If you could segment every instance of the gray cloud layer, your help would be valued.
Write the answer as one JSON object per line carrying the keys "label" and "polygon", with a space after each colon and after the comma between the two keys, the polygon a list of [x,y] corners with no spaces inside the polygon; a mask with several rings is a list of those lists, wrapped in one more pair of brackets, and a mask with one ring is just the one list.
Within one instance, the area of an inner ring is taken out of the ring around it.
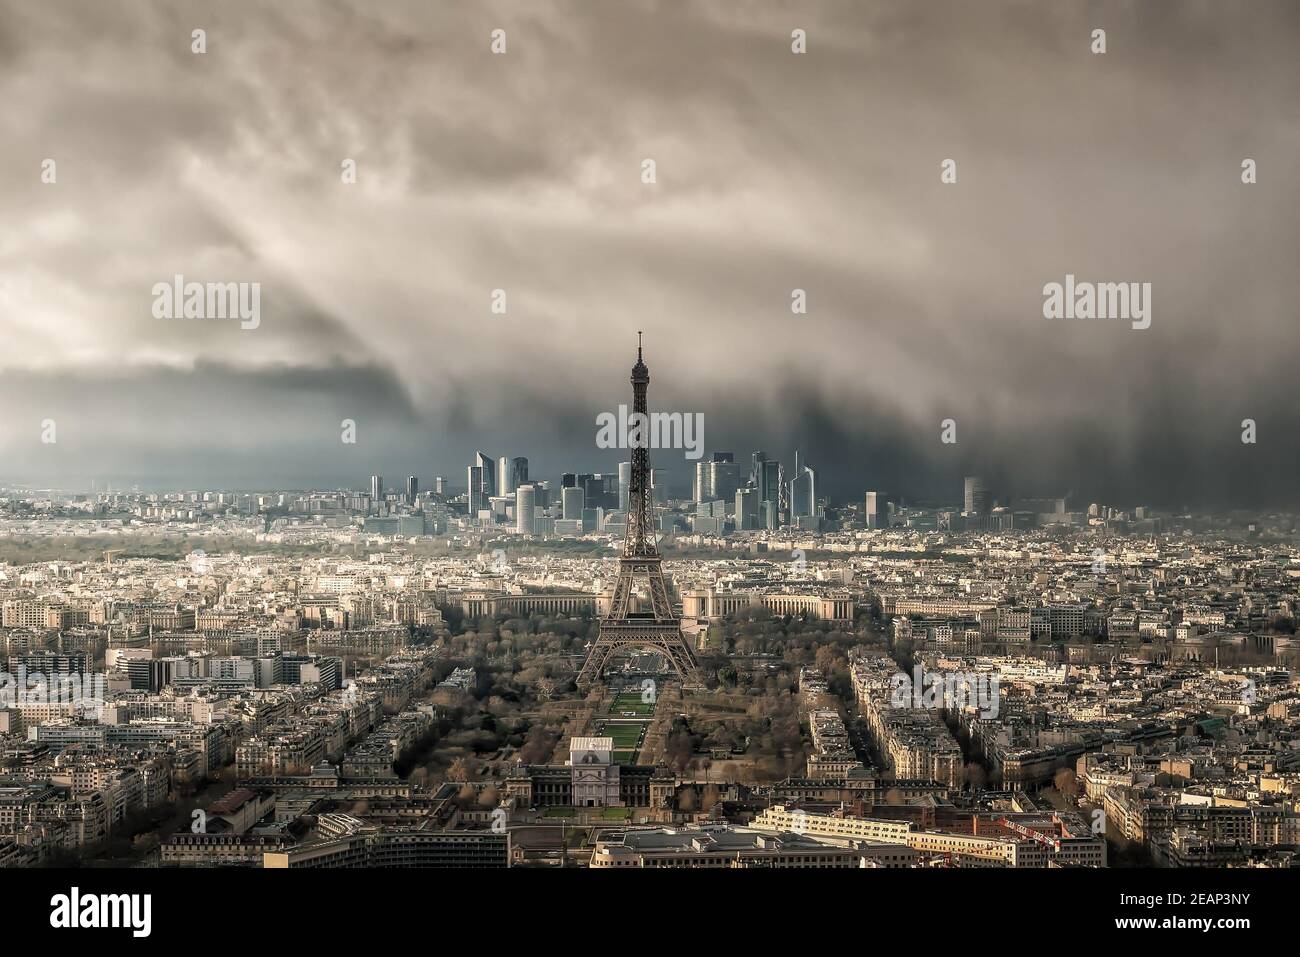
{"label": "gray cloud layer", "polygon": [[[635,329],[646,329],[656,407],[704,412],[709,447],[806,453],[838,496],[876,487],[950,498],[962,470],[985,470],[1005,491],[1077,491],[1118,501],[1294,503],[1300,429],[1291,383],[1300,349],[1295,301],[1300,16],[1294,3],[815,3],[807,4],[334,2],[322,5],[0,2],[0,203],[0,404],[0,480],[83,484],[91,478],[189,484],[359,484],[367,473],[461,476],[471,450],[528,455],[540,472],[611,467],[619,455],[594,449],[594,414],[625,400]],[[1152,282],[1153,326],[1043,320],[1041,287],[1070,271],[1083,279]],[[262,283],[261,328],[152,318],[150,288],[175,275]],[[489,314],[489,292],[500,286],[510,297],[507,316]],[[958,420],[958,446],[939,444],[939,420]],[[358,420],[358,445],[338,442],[341,418]],[[809,315],[790,315],[793,287],[808,290]],[[1240,444],[1242,418],[1259,421],[1259,445]],[[957,159],[958,185],[940,185],[939,161]],[[1259,184],[1240,184],[1240,160],[1258,160]],[[809,53],[790,55],[792,28],[808,30]],[[342,158],[358,160],[358,184],[340,184]],[[1088,52],[1093,27],[1108,30],[1108,53]],[[490,55],[489,32],[507,30],[508,54]],[[58,445],[40,444],[42,419],[58,421]],[[657,160],[658,184],[640,184],[642,158]],[[207,30],[208,53],[189,53],[193,28]],[[58,184],[40,183],[40,162],[57,160]],[[657,457],[685,479],[682,458]]]}

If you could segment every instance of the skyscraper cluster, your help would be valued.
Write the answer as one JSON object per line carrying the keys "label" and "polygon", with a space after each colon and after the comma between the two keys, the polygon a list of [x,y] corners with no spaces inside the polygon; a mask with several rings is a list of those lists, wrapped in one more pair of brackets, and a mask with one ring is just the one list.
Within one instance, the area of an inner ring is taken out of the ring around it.
{"label": "skyscraper cluster", "polygon": [[714,451],[708,458],[697,463],[692,491],[701,525],[707,526],[716,519],[719,528],[727,516],[733,516],[735,530],[773,530],[786,525],[815,530],[820,527],[825,512],[818,500],[816,472],[796,455],[794,470],[788,480],[784,465],[763,451],[753,452],[748,473],[742,481],[740,466],[730,451]]}

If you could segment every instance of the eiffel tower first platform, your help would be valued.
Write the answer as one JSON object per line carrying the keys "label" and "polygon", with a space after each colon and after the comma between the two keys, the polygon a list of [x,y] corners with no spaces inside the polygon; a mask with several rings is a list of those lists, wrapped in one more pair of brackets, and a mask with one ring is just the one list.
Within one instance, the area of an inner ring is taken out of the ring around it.
{"label": "eiffel tower first platform", "polygon": [[631,473],[628,497],[628,519],[626,539],[608,617],[601,619],[597,640],[590,651],[577,680],[580,689],[602,679],[603,671],[617,652],[634,649],[662,654],[686,687],[701,687],[696,659],[681,630],[681,622],[674,614],[650,522],[650,494],[648,451],[647,406],[648,369],[644,362],[638,332],[638,358],[631,375],[634,397],[633,414],[642,427],[634,432]]}

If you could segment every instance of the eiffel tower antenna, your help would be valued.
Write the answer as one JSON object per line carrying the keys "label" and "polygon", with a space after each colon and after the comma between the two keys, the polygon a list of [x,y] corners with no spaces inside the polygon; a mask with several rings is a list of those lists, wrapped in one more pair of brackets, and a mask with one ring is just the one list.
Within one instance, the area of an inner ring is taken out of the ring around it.
{"label": "eiffel tower antenna", "polygon": [[[650,521],[650,472],[648,456],[648,426],[647,393],[650,376],[643,358],[642,333],[638,330],[638,355],[630,379],[633,389],[633,421],[637,423],[632,455],[626,539],[608,617],[602,619],[599,632],[578,677],[579,688],[601,679],[605,667],[616,652],[638,648],[660,653],[686,685],[699,686],[696,658],[681,631],[681,623],[674,613]],[[643,586],[647,596],[643,604],[637,593]]]}

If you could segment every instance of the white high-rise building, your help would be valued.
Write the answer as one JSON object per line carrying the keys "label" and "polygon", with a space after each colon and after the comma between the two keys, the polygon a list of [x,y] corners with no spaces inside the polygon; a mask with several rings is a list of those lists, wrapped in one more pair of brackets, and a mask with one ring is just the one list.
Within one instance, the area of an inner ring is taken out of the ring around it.
{"label": "white high-rise building", "polygon": [[530,484],[519,486],[516,491],[516,504],[515,508],[516,524],[516,531],[520,534],[530,535],[534,533],[535,507],[535,488]]}
{"label": "white high-rise building", "polygon": [[711,473],[711,463],[701,460],[696,463],[692,494],[693,500],[697,503],[708,501],[712,499]]}

